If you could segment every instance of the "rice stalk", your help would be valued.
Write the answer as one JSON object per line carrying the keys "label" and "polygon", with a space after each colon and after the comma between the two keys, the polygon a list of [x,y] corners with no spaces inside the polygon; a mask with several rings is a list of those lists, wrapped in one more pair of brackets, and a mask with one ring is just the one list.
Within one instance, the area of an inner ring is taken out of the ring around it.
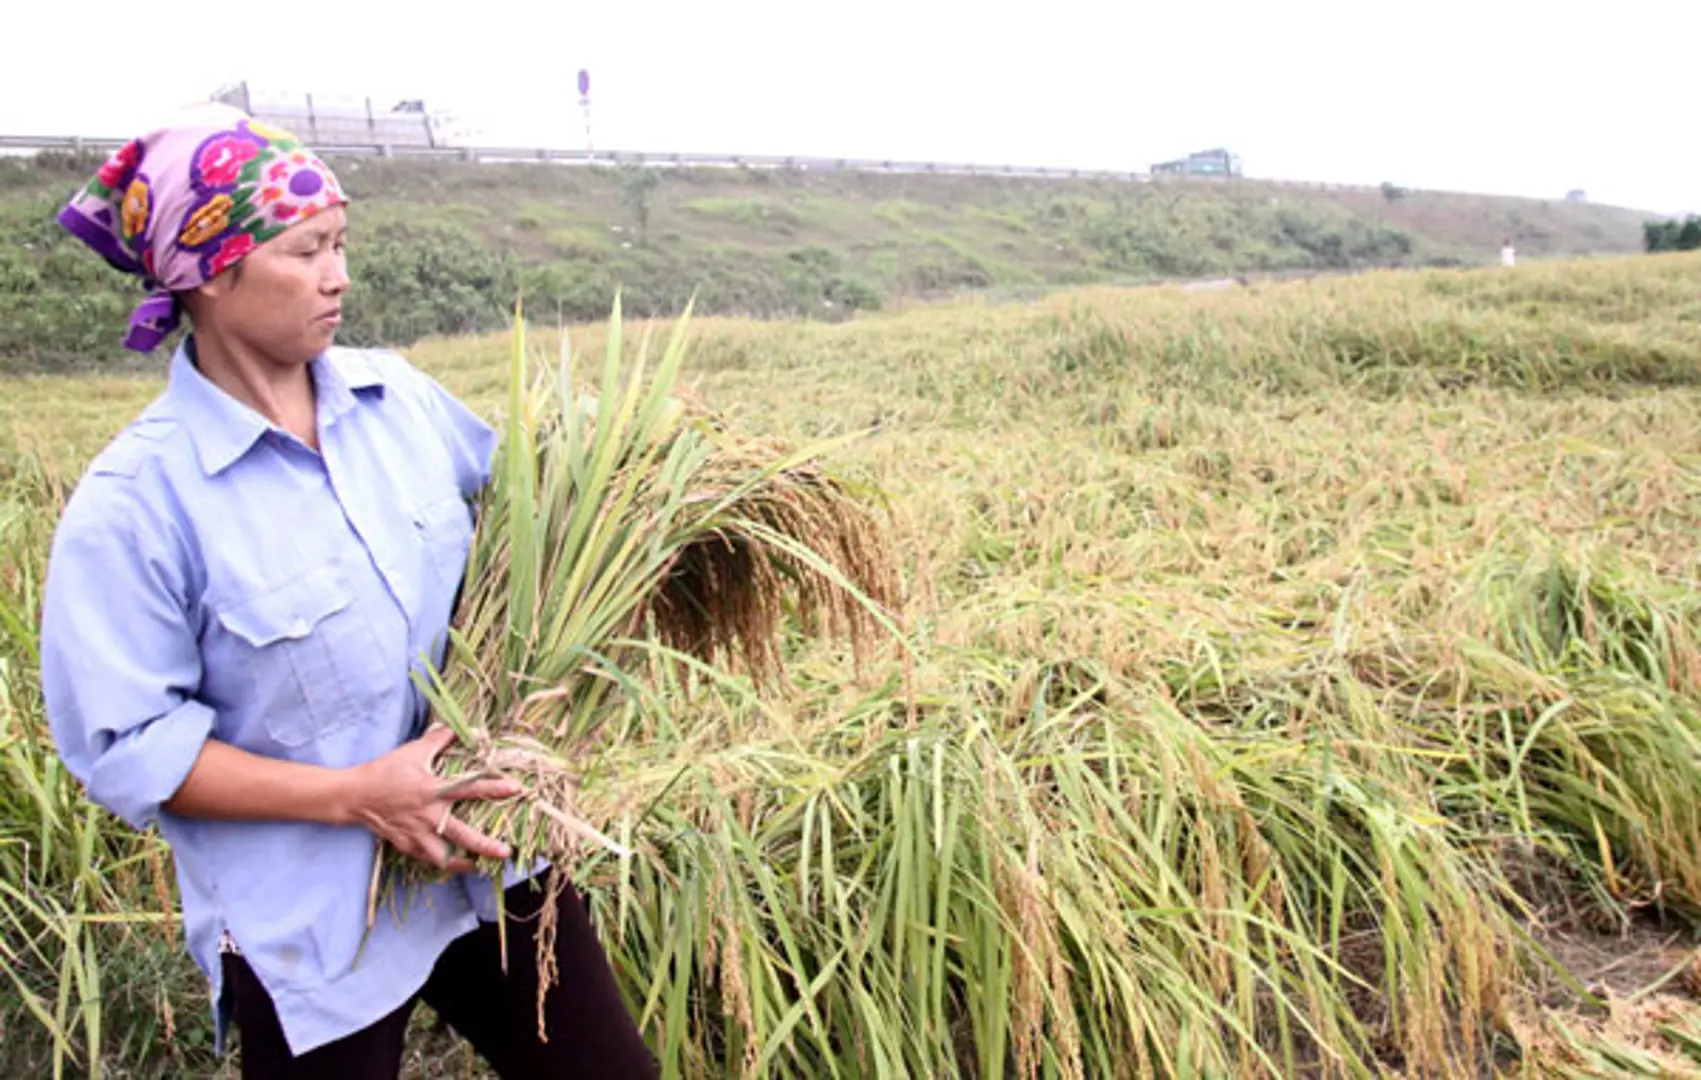
{"label": "rice stalk", "polygon": [[[529,375],[523,320],[516,308],[507,420],[491,483],[482,493],[469,568],[441,666],[428,665],[419,681],[433,711],[458,737],[437,762],[445,798],[478,777],[520,780],[524,794],[502,802],[462,805],[468,825],[510,844],[517,865],[570,864],[592,849],[631,855],[599,826],[632,808],[633,791],[601,753],[600,728],[628,702],[644,703],[651,661],[690,662],[716,680],[743,673],[761,685],[782,668],[784,630],[848,640],[859,662],[868,658],[878,631],[897,630],[889,611],[899,597],[895,564],[877,518],[818,462],[844,438],[802,448],[717,431],[708,418],[687,415],[669,393],[685,357],[685,318],[680,321],[647,383],[647,336],[625,381],[619,301],[610,321],[600,394],[590,399],[573,392],[570,359],[565,352],[553,380]],[[404,883],[427,873],[391,854],[374,883],[373,905]],[[540,963],[554,929],[549,906],[540,927]],[[501,866],[484,867],[500,884]]]}

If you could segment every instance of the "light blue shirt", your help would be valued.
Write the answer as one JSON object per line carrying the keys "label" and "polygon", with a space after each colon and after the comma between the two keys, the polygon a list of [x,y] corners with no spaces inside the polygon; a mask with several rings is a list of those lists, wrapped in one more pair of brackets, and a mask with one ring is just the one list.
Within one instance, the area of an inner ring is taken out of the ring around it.
{"label": "light blue shirt", "polygon": [[222,1052],[228,1020],[219,962],[220,935],[227,931],[272,997],[291,1049],[298,1054],[365,1027],[401,1005],[424,983],[445,945],[496,914],[490,882],[474,876],[431,885],[403,911],[384,908],[359,960],[376,839],[366,828],[277,822],[243,823],[189,819],[162,811],[210,737],[261,755],[337,768],[353,767],[390,751],[423,729],[426,708],[409,675],[423,654],[437,661],[473,532],[469,501],[488,479],[496,440],[493,430],[428,377],[391,352],[333,349],[312,363],[321,449],[317,453],[205,379],[180,345],[164,392],[93,460],[64,510],[51,551],[40,630],[46,712],[60,753],[92,799],[139,829],[155,823],[174,853],[188,949],[212,983],[217,1044]]}

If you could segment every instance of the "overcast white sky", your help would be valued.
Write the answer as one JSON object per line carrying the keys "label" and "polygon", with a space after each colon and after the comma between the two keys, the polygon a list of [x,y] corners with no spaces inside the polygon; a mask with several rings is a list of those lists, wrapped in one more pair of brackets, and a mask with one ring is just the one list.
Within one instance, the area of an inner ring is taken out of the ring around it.
{"label": "overcast white sky", "polygon": [[[475,120],[480,143],[583,147],[585,133],[574,84],[579,67],[590,70],[594,143],[601,149],[839,155],[1131,169],[1219,144],[1241,153],[1248,175],[1403,185],[1552,197],[1581,186],[1595,200],[1666,213],[1701,209],[1701,149],[1693,68],[1701,21],[1697,0],[1421,0],[1393,5],[1362,0],[1032,1],[998,9],[999,0],[859,0],[821,5],[770,0],[523,3],[518,0],[211,4],[203,0],[81,0],[73,6],[15,2],[0,25],[0,134],[132,135],[169,110],[242,78],[262,90],[420,98]],[[434,2],[441,17],[418,15]]]}

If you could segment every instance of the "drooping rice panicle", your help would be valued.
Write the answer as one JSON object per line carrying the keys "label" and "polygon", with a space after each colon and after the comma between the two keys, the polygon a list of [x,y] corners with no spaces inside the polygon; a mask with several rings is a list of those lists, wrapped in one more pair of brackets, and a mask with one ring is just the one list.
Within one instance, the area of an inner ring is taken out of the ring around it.
{"label": "drooping rice panicle", "polygon": [[[623,382],[621,312],[616,299],[598,395],[575,394],[567,351],[552,378],[534,378],[528,368],[523,320],[516,308],[507,415],[491,481],[480,497],[473,548],[443,661],[418,679],[435,715],[458,736],[437,762],[446,793],[479,777],[513,777],[525,787],[516,800],[460,803],[457,812],[471,827],[509,843],[519,864],[570,863],[592,848],[629,854],[598,827],[640,794],[622,790],[619,775],[599,775],[598,729],[610,716],[647,695],[642,680],[656,658],[767,682],[782,668],[781,636],[790,617],[802,634],[843,637],[862,661],[882,630],[897,632],[891,611],[899,595],[896,565],[877,514],[819,462],[842,438],[803,448],[724,432],[670,395],[685,356],[686,312],[648,379],[648,335]],[[432,872],[390,851],[372,901]],[[543,936],[554,932],[547,913]]]}

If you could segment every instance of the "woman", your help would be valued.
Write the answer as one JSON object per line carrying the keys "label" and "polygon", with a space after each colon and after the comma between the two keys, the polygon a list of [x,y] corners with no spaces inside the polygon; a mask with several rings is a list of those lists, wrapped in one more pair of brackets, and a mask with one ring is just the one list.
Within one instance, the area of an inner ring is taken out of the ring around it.
{"label": "woman", "polygon": [[[191,331],[175,351],[165,391],[95,458],[67,504],[52,545],[40,635],[46,711],[61,755],[93,799],[139,829],[155,824],[175,855],[188,949],[211,981],[218,1047],[232,1021],[240,1033],[243,1077],[396,1078],[410,1010],[423,999],[507,1078],[654,1076],[655,1066],[624,1005],[577,894],[567,891],[556,946],[559,980],[546,999],[548,1041],[538,1038],[534,928],[541,898],[515,867],[508,878],[508,975],[502,974],[493,891],[469,857],[509,858],[506,847],[462,824],[436,792],[431,763],[451,735],[425,725],[425,707],[409,676],[421,656],[438,656],[470,545],[470,501],[489,477],[495,432],[425,375],[392,353],[332,348],[346,293],[346,198],[330,169],[287,134],[220,107],[146,135],[118,151],[62,212],[59,222],[113,265],[156,289],[134,314],[125,345],[147,353],[187,314]],[[367,937],[368,885],[379,840],[444,872],[404,910],[383,906]],[[494,780],[464,790],[457,798],[505,799],[518,787]]]}

